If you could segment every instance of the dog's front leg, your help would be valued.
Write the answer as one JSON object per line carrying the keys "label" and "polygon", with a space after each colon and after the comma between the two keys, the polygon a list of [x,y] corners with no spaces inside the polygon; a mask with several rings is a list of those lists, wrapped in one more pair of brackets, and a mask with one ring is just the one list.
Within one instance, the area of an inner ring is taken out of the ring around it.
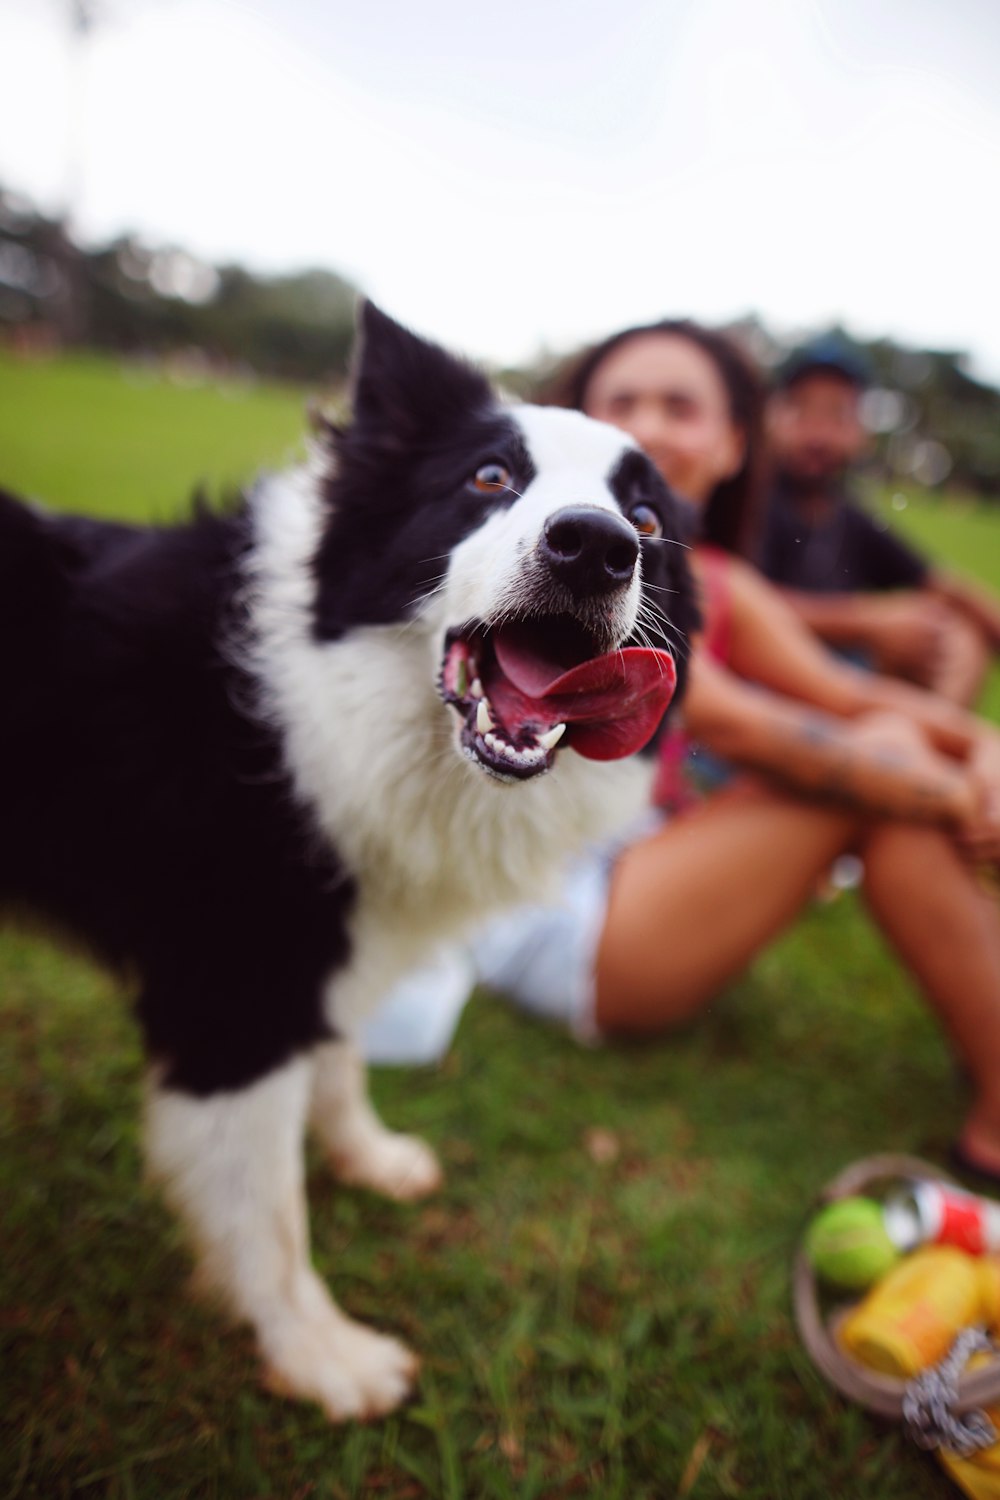
{"label": "dog's front leg", "polygon": [[147,1148],[150,1168],[194,1236],[198,1285],[221,1295],[236,1316],[253,1324],[265,1363],[268,1383],[282,1393],[317,1400],[333,1420],[380,1415],[393,1409],[408,1395],[418,1367],[416,1357],[396,1340],[379,1334],[348,1318],[337,1306],[310,1263],[304,1179],[303,1143],[312,1083],[313,1060],[299,1058],[244,1089],[200,1097],[154,1085],[149,1092],[147,1115]]}
{"label": "dog's front leg", "polygon": [[315,1050],[310,1121],[328,1153],[338,1179],[345,1183],[364,1186],[400,1201],[419,1199],[438,1189],[442,1181],[441,1167],[433,1151],[420,1138],[390,1131],[378,1117],[367,1095],[365,1065],[356,1046],[347,1040],[319,1045]]}

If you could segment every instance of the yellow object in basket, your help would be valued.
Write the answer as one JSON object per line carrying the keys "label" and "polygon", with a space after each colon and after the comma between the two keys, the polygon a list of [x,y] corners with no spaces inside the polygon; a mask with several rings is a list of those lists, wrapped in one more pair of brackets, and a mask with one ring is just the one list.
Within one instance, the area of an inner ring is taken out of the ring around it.
{"label": "yellow object in basket", "polygon": [[941,1465],[959,1487],[973,1500],[1000,1500],[1000,1445],[996,1444],[969,1458],[963,1458],[941,1449],[937,1455]]}
{"label": "yellow object in basket", "polygon": [[929,1246],[917,1250],[889,1272],[845,1319],[838,1333],[839,1342],[850,1356],[878,1372],[905,1380],[943,1359],[960,1330],[973,1324],[994,1324],[1000,1311],[1000,1270],[992,1257],[973,1257],[951,1246]]}
{"label": "yellow object in basket", "polygon": [[[938,1449],[937,1457],[943,1468],[960,1488],[973,1500],[1000,1500],[1000,1441],[966,1458],[962,1457],[946,1449]],[[967,1369],[971,1371],[990,1362],[990,1357],[985,1354],[976,1354],[970,1359]],[[986,1414],[1000,1433],[1000,1406],[986,1407]]]}

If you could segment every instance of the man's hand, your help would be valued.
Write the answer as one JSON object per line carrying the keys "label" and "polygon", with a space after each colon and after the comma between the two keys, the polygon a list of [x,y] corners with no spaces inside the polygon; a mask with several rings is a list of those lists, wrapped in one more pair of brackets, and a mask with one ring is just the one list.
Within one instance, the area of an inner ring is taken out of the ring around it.
{"label": "man's hand", "polygon": [[899,591],[866,600],[865,638],[876,657],[876,664],[882,672],[902,676],[926,686],[932,683],[940,662],[951,613],[944,603],[925,591]]}

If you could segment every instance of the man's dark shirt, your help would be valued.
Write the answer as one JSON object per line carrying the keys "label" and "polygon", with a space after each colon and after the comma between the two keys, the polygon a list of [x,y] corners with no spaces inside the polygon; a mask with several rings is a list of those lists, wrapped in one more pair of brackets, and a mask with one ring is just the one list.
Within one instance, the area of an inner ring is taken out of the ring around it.
{"label": "man's dark shirt", "polygon": [[830,518],[819,524],[809,524],[780,491],[773,496],[765,522],[760,555],[760,568],[769,579],[780,586],[810,592],[859,592],[882,591],[900,587],[919,588],[926,584],[930,567],[924,559],[852,501],[843,496]]}

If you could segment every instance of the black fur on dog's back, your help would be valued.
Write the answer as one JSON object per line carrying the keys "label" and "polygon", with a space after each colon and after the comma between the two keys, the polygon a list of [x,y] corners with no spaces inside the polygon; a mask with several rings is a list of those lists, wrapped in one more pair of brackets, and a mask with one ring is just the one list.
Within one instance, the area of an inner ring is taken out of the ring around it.
{"label": "black fur on dog's back", "polygon": [[321,1011],[322,980],[347,956],[343,917],[353,898],[352,887],[330,852],[319,848],[294,807],[275,734],[249,712],[252,684],[218,648],[239,617],[240,562],[249,534],[246,514],[200,515],[185,526],[163,530],[50,516],[0,493],[0,697],[5,707],[0,741],[0,905],[25,902],[87,940],[106,962],[145,976],[138,1004],[151,1052],[172,1082],[195,1093],[244,1084],[326,1033]]}

